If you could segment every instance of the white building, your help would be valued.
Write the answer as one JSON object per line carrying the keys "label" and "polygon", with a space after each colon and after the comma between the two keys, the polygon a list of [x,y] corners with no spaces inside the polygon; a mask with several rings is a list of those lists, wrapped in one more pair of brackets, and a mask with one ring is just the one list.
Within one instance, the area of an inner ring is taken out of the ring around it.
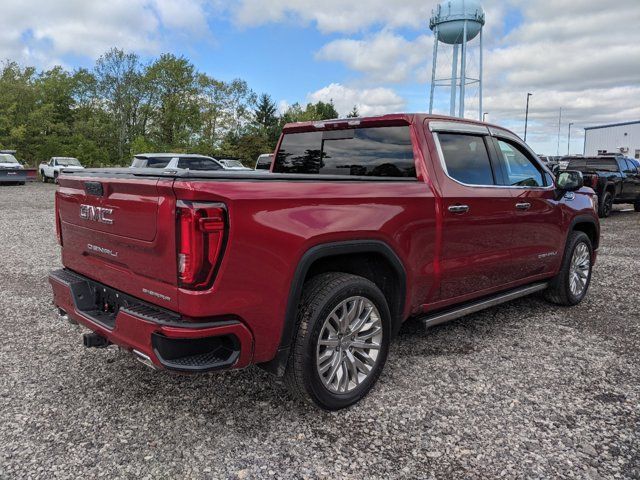
{"label": "white building", "polygon": [[640,120],[636,121],[589,127],[585,128],[584,156],[590,156],[605,153],[622,153],[629,157],[640,159]]}

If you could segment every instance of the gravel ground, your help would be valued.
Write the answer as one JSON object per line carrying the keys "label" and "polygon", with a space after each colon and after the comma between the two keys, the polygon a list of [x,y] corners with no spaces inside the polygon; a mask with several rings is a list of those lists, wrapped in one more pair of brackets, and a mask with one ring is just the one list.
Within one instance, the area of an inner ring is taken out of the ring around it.
{"label": "gravel ground", "polygon": [[618,211],[603,223],[603,239],[590,293],[580,306],[570,309],[554,307],[537,298],[527,298],[427,330],[416,323],[406,325],[392,347],[385,371],[373,393],[353,408],[337,413],[326,413],[293,401],[281,383],[258,368],[203,376],[185,377],[147,370],[129,355],[114,348],[99,351],[82,348],[81,328],[60,322],[53,311],[47,273],[60,264],[53,223],[53,185],[32,184],[21,187],[0,187],[0,411],[0,478],[326,478],[640,478],[640,256],[640,214]]}

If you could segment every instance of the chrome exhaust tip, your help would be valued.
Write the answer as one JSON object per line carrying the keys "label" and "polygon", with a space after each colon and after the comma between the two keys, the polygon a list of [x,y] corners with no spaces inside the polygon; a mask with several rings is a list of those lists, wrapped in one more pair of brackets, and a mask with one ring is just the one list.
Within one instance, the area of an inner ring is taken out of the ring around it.
{"label": "chrome exhaust tip", "polygon": [[132,352],[138,361],[143,364],[149,368],[153,370],[157,370],[156,366],[152,361],[149,356],[133,348]]}

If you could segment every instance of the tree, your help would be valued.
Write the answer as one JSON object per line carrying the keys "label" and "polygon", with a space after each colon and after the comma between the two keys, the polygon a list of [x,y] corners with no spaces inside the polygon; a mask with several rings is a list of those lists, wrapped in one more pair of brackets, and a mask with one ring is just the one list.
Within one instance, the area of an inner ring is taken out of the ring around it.
{"label": "tree", "polygon": [[163,54],[147,68],[145,75],[145,81],[151,93],[149,97],[150,119],[150,135],[153,141],[164,149],[177,148],[185,148],[189,146],[200,125],[200,115],[196,72],[194,67],[185,57],[177,57],[172,54]]}
{"label": "tree", "polygon": [[258,100],[255,112],[254,111],[255,120],[259,127],[265,131],[274,127],[277,123],[277,108],[270,95],[263,93]]}
{"label": "tree", "polygon": [[356,118],[360,117],[360,114],[358,110],[357,105],[354,105],[352,110],[347,116],[347,118]]}
{"label": "tree", "polygon": [[125,156],[129,157],[129,146],[132,139],[137,134],[136,130],[142,97],[142,90],[141,73],[142,67],[139,57],[133,53],[126,53],[118,48],[113,48],[97,59],[94,70],[98,95],[107,107],[112,127],[115,149],[114,155],[118,162],[122,162]]}

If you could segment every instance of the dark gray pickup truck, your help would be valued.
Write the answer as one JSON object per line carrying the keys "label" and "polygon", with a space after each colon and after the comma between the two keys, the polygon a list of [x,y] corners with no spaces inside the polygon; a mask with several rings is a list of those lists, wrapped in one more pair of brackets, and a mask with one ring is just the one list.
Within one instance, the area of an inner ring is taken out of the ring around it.
{"label": "dark gray pickup truck", "polygon": [[25,185],[27,173],[23,166],[17,160],[14,155],[15,151],[11,150],[0,150],[0,184],[14,184]]}
{"label": "dark gray pickup truck", "polygon": [[633,204],[636,212],[640,212],[640,164],[637,160],[619,155],[621,156],[570,157],[567,170],[582,171],[585,185],[591,186],[597,193],[599,200],[598,214],[601,218],[608,217],[611,213],[614,204]]}

